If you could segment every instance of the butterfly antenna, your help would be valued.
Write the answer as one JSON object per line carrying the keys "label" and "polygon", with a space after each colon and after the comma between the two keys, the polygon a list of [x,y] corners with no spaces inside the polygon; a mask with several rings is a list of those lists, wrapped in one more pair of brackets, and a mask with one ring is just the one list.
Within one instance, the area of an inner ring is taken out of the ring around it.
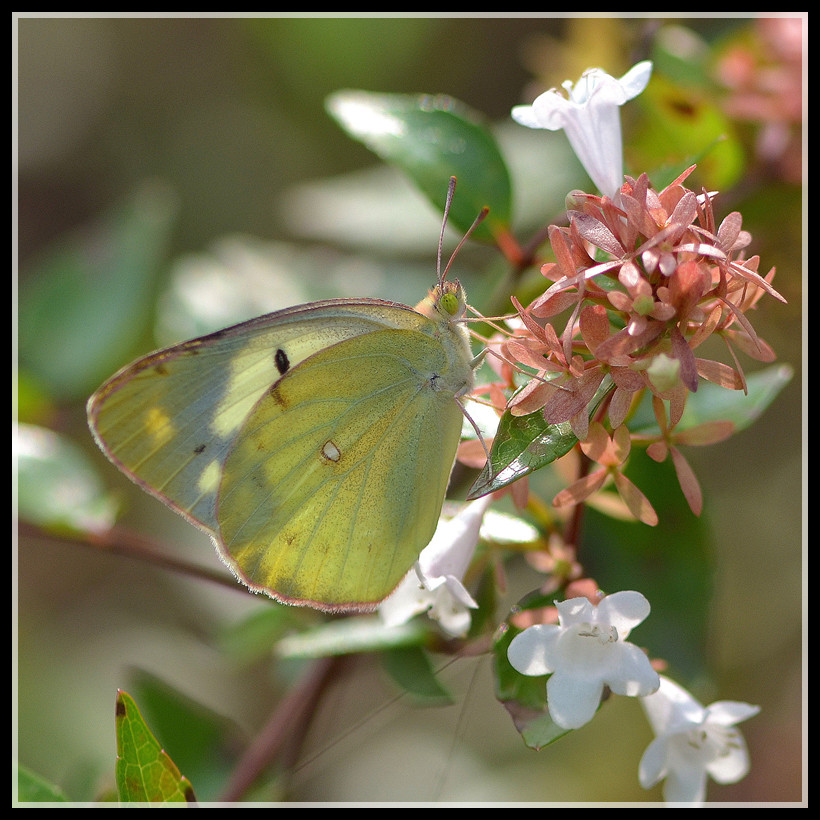
{"label": "butterfly antenna", "polygon": [[441,259],[445,230],[454,194],[456,183],[456,176],[451,176],[449,181],[447,197],[446,199],[437,255],[437,279],[440,286],[446,278],[449,270],[456,256],[467,240],[478,226],[486,217],[489,212],[489,208],[485,205],[481,210],[471,226],[465,234],[452,254],[443,272],[441,270]]}
{"label": "butterfly antenna", "polygon": [[456,176],[451,176],[449,182],[443,217],[437,254],[437,262],[436,271],[438,283],[441,284],[443,280],[441,270],[441,262],[443,245],[446,226],[454,194],[456,183]]}

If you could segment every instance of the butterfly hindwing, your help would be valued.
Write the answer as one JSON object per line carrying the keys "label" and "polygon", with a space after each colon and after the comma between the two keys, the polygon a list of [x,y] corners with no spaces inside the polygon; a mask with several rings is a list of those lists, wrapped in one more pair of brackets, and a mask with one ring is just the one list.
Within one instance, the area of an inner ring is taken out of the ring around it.
{"label": "butterfly hindwing", "polygon": [[451,392],[438,390],[432,376],[446,378],[450,366],[443,346],[432,336],[416,330],[378,330],[322,350],[282,377],[261,399],[247,419],[226,462],[216,510],[225,559],[251,588],[272,589],[284,600],[341,609],[373,607],[396,586],[434,532],[458,444],[462,416]]}

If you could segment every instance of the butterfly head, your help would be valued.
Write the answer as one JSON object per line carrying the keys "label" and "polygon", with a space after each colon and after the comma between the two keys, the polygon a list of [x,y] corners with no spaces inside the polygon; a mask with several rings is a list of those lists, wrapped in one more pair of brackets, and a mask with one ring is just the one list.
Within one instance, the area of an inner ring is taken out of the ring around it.
{"label": "butterfly head", "polygon": [[433,319],[438,323],[455,324],[463,318],[467,308],[465,291],[457,280],[447,281],[447,274],[458,252],[478,225],[487,216],[488,208],[483,208],[471,227],[460,241],[443,271],[441,267],[441,256],[445,229],[456,185],[456,179],[453,175],[450,179],[438,247],[436,271],[438,284],[430,291],[425,299],[416,306],[417,311]]}
{"label": "butterfly head", "polygon": [[457,279],[453,281],[443,281],[430,290],[426,298],[416,306],[416,310],[437,321],[456,322],[463,318],[466,312],[466,292]]}

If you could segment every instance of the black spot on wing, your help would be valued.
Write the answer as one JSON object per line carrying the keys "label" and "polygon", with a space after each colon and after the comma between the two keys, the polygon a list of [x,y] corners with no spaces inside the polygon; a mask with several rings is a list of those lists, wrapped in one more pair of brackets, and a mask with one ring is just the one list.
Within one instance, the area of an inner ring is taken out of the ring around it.
{"label": "black spot on wing", "polygon": [[275,364],[280,375],[284,375],[290,367],[289,359],[286,353],[282,348],[276,349],[275,358]]}

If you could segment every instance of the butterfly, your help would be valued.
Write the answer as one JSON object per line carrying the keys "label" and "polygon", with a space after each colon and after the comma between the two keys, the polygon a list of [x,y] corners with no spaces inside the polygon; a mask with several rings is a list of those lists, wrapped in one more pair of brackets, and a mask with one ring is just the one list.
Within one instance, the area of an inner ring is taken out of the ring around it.
{"label": "butterfly", "polygon": [[[458,280],[446,281],[447,268],[433,289],[415,308],[379,299],[333,299],[287,308],[150,354],[121,369],[92,395],[86,408],[91,432],[106,456],[134,482],[210,535],[222,560],[243,584],[280,602],[336,612],[373,610],[401,581],[436,530],[462,430],[460,398],[470,392],[479,358],[473,356],[464,322],[466,295]],[[455,179],[451,180],[445,216],[453,193]]]}

